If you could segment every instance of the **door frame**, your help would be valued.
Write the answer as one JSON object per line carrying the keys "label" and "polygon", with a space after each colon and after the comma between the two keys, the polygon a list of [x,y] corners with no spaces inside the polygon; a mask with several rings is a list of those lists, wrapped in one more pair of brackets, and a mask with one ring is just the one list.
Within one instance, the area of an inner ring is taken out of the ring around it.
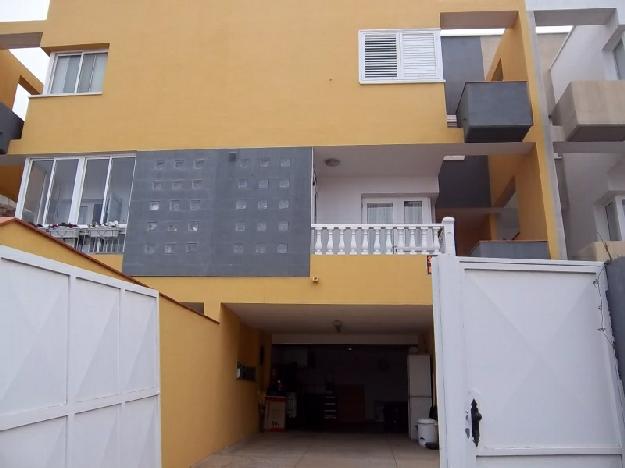
{"label": "door frame", "polygon": [[[606,307],[608,302],[605,294],[607,283],[606,275],[601,275],[604,263],[560,260],[530,260],[490,259],[441,255],[433,258],[433,313],[436,367],[437,404],[439,420],[440,468],[475,468],[478,451],[471,439],[471,420],[469,412],[471,400],[478,395],[472,395],[468,382],[468,369],[464,351],[466,347],[463,318],[462,297],[466,270],[532,271],[578,273],[591,273],[597,275],[598,285],[601,289]],[[620,409],[619,427],[621,442],[625,441],[624,402],[625,398],[618,374],[615,352],[606,352],[612,371],[612,403],[616,409]],[[562,453],[549,448],[528,447],[523,449],[523,455],[557,455]],[[575,453],[575,447],[566,453],[573,455],[596,454],[600,455],[613,454],[614,450],[609,447],[605,449],[595,449],[595,454],[586,451]],[[499,450],[491,455],[502,456],[520,453],[513,448],[504,452]],[[607,334],[613,337],[609,317],[605,324]],[[622,464],[625,468],[625,447],[621,447]],[[447,346],[452,342],[456,346]]]}

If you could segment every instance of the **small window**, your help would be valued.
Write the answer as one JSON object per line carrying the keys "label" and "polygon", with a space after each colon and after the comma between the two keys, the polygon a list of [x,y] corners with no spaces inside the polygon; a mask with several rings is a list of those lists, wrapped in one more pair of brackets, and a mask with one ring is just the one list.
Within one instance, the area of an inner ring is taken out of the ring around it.
{"label": "small window", "polygon": [[266,200],[259,200],[257,204],[258,211],[259,210],[266,210],[268,207],[268,201]]}
{"label": "small window", "polygon": [[267,224],[264,222],[258,222],[256,226],[256,230],[259,232],[265,232],[267,229]]}
{"label": "small window", "polygon": [[158,211],[160,208],[160,202],[158,201],[151,201],[149,205],[149,210],[152,211]]}
{"label": "small window", "polygon": [[157,222],[153,222],[151,221],[147,223],[147,231],[155,231],[157,228]]}
{"label": "small window", "polygon": [[266,252],[266,244],[256,244],[255,249],[255,253],[258,254],[265,254]]}
{"label": "small window", "polygon": [[188,231],[193,232],[198,232],[199,230],[199,221],[193,221],[188,223]]}
{"label": "small window", "polygon": [[187,243],[186,246],[186,252],[189,253],[197,252],[198,250],[198,244],[196,243]]}
{"label": "small window", "polygon": [[176,244],[174,243],[166,243],[164,247],[164,253],[167,254],[174,254],[176,249]]}
{"label": "small window", "polygon": [[193,180],[192,183],[192,189],[195,190],[200,190],[202,187],[202,180]]}
{"label": "small window", "polygon": [[617,241],[621,240],[620,228],[619,223],[618,215],[617,211],[619,207],[616,201],[611,201],[605,206],[605,210],[607,219],[609,237],[611,241]]}
{"label": "small window", "polygon": [[235,203],[235,209],[238,210],[243,210],[247,208],[247,202],[244,200],[237,200]]}
{"label": "small window", "polygon": [[243,232],[246,230],[246,226],[245,223],[238,222],[240,223],[235,223],[235,231],[239,232]]}
{"label": "small window", "polygon": [[183,182],[181,181],[173,181],[172,184],[172,191],[179,191],[183,190]]}
{"label": "small window", "polygon": [[183,168],[184,166],[184,160],[175,160],[174,163],[174,168]]}
{"label": "small window", "polygon": [[422,30],[365,30],[359,32],[359,46],[360,82],[364,84],[369,83],[383,83],[406,82],[410,83],[425,82],[438,82],[443,81],[443,71],[440,34],[440,30],[430,29]]}
{"label": "small window", "polygon": [[266,179],[262,179],[258,181],[258,189],[268,189],[269,183],[270,182]]}
{"label": "small window", "polygon": [[625,80],[625,45],[622,39],[618,44],[614,51],[618,76],[619,80]]}
{"label": "small window", "polygon": [[280,200],[278,204],[278,208],[281,210],[284,209],[288,209],[289,207],[289,200]]}
{"label": "small window", "polygon": [[105,51],[87,51],[83,52],[56,54],[53,57],[53,63],[48,93],[51,94],[69,94],[92,93],[102,92],[103,86],[104,72],[109,54]]}
{"label": "small window", "polygon": [[182,202],[179,200],[171,200],[170,203],[170,211],[181,211],[182,209]]}
{"label": "small window", "polygon": [[196,159],[194,162],[194,167],[195,169],[199,169],[203,168],[205,164],[205,160],[203,159]]}
{"label": "small window", "polygon": [[190,204],[189,206],[191,211],[197,211],[201,209],[201,201],[199,200],[190,200]]}

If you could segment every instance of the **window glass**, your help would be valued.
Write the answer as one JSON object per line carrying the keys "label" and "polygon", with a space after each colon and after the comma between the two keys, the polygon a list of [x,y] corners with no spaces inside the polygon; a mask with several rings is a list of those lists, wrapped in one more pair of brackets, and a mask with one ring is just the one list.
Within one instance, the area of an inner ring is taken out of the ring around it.
{"label": "window glass", "polygon": [[101,92],[103,87],[104,73],[108,57],[108,52],[101,52],[97,53],[89,53],[65,55],[58,55],[55,60],[54,73],[49,91],[51,94],[72,93]]}
{"label": "window glass", "polygon": [[54,224],[68,222],[70,213],[78,160],[74,159],[60,160],[56,161],[50,196],[46,218],[46,224]]}
{"label": "window glass", "polygon": [[44,212],[50,181],[50,177],[52,170],[53,160],[36,160],[32,162],[28,180],[28,184],[25,196],[22,215],[23,220],[37,224],[42,224]]}
{"label": "window glass", "polygon": [[617,68],[619,79],[625,80],[625,45],[622,39],[617,46],[615,50],[615,57]]}
{"label": "window glass", "polygon": [[107,63],[108,57],[108,53],[100,53],[98,54],[91,54],[96,56],[92,74],[91,81],[89,89],[90,92],[100,92],[103,90],[104,72]]}
{"label": "window glass", "polygon": [[618,219],[616,210],[617,208],[615,202],[610,202],[605,208],[608,224],[608,228],[610,240],[615,241],[620,240],[620,236],[618,224]]}
{"label": "window glass", "polygon": [[86,161],[86,167],[83,185],[81,201],[79,207],[79,211],[78,224],[99,224],[101,221],[101,217],[104,201],[104,192],[108,173],[109,159],[90,159]]}
{"label": "window glass", "polygon": [[76,80],[79,70],[81,56],[79,54],[75,55],[57,56],[54,71],[54,75],[50,92],[54,94],[65,93],[74,93],[75,91]]}
{"label": "window glass", "polygon": [[404,207],[404,224],[421,224],[423,218],[422,214],[423,208],[423,203],[420,201],[404,201],[403,205]]}
{"label": "window glass", "polygon": [[105,211],[104,222],[110,222],[117,221],[121,224],[127,224],[128,220],[129,206],[131,193],[134,168],[134,158],[113,158],[111,162],[111,167],[109,179],[109,185],[105,207]]}
{"label": "window glass", "polygon": [[367,224],[393,224],[393,202],[388,203],[367,203],[367,208],[366,212],[367,216]]}

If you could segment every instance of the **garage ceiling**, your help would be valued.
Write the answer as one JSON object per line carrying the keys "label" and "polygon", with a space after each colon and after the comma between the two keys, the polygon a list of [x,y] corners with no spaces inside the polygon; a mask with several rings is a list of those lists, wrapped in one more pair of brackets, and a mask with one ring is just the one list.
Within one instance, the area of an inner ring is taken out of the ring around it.
{"label": "garage ceiling", "polygon": [[393,334],[402,335],[422,332],[432,327],[432,308],[428,306],[411,306],[329,305],[295,305],[273,304],[224,304],[232,311],[238,315],[245,324],[269,333],[329,334],[336,333],[333,322],[339,319],[342,323],[342,333],[349,334]]}

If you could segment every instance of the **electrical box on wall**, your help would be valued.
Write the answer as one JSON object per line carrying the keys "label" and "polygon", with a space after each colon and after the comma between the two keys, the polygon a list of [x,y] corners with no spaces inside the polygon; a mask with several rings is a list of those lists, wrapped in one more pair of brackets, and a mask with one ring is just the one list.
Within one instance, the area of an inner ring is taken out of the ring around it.
{"label": "electrical box on wall", "polygon": [[236,375],[236,380],[241,380],[256,381],[256,368],[251,366],[246,366],[239,362],[237,362]]}

